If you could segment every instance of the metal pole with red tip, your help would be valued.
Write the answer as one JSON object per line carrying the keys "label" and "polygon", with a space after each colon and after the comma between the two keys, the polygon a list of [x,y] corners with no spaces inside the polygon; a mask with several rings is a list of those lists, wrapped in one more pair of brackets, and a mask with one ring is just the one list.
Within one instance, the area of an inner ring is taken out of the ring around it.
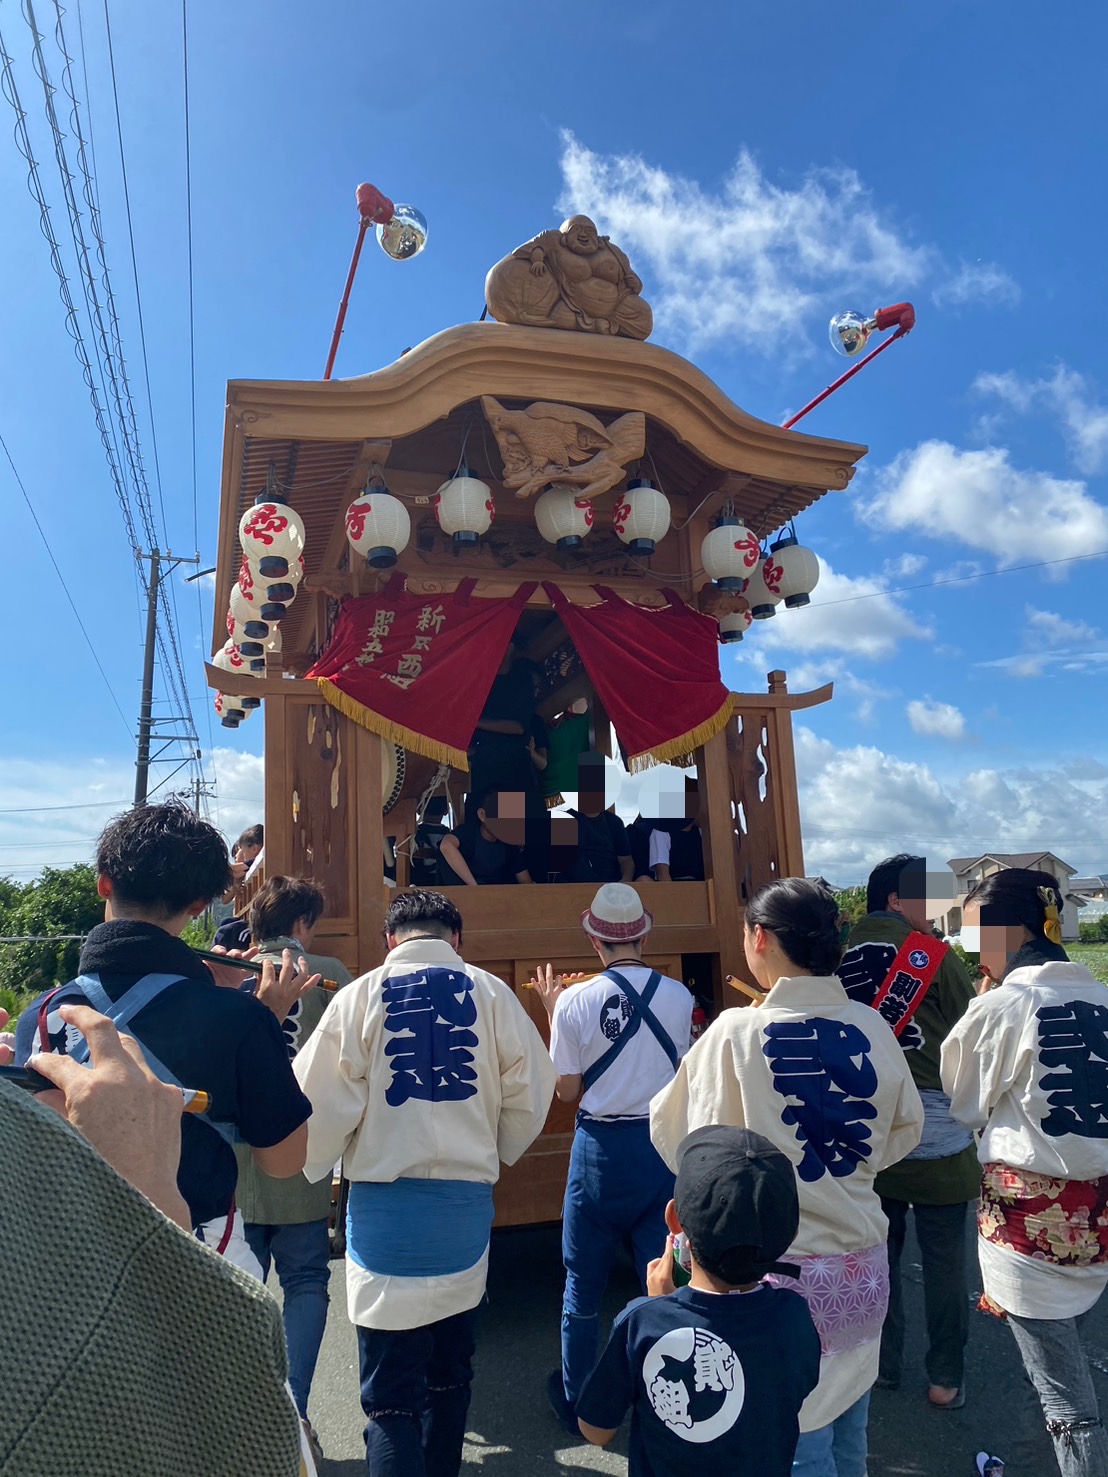
{"label": "metal pole with red tip", "polygon": [[366,232],[370,226],[389,223],[395,214],[395,205],[372,184],[362,183],[357,187],[356,200],[360,218],[358,234],[335,324],[323,377],[325,381],[331,378],[346,315],[353,283],[358,266]]}
{"label": "metal pole with red tip", "polygon": [[884,331],[895,326],[896,332],[858,362],[790,418],[783,422],[783,429],[790,429],[799,421],[899,339],[908,334],[915,325],[915,312],[911,303],[899,303],[877,311],[869,322],[861,326],[867,333],[873,330]]}

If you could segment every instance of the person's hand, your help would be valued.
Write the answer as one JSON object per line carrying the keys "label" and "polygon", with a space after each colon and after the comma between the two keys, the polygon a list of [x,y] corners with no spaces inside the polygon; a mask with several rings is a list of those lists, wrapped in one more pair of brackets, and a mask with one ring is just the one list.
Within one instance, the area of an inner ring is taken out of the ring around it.
{"label": "person's hand", "polygon": [[62,1019],[83,1034],[90,1051],[90,1066],[82,1066],[66,1055],[47,1053],[33,1055],[27,1065],[56,1085],[57,1090],[38,1093],[39,1101],[56,1109],[84,1136],[114,1170],[184,1228],[191,1229],[191,1217],[177,1186],[184,1098],[180,1088],[160,1082],[148,1068],[137,1041],[118,1032],[112,1021],[87,1006],[64,1004],[58,1009]]}
{"label": "person's hand", "polygon": [[662,1255],[648,1263],[646,1281],[648,1295],[652,1297],[663,1296],[674,1292],[676,1288],[673,1272],[674,1258],[673,1252],[674,1238],[672,1234],[667,1234],[665,1250]]}
{"label": "person's hand", "polygon": [[[256,977],[252,972],[234,968],[233,964],[221,965],[206,959],[205,962],[216,984],[224,988],[238,989],[246,981]],[[214,946],[209,952],[226,957],[228,961],[253,958],[257,952],[256,946],[246,950],[228,950],[221,946]]]}
{"label": "person's hand", "polygon": [[236,860],[231,863],[231,869],[233,880],[233,886],[236,886],[242,882],[245,877],[249,867],[247,863]]}
{"label": "person's hand", "polygon": [[552,964],[548,963],[544,966],[538,966],[534,986],[548,1014],[552,1019],[556,1003],[565,988],[563,975],[554,973]]}
{"label": "person's hand", "polygon": [[320,982],[322,976],[317,973],[309,976],[307,962],[302,956],[295,962],[290,950],[286,948],[282,953],[282,964],[279,974],[272,960],[264,960],[262,976],[255,992],[257,999],[274,1013],[279,1023],[283,1023],[288,1016],[294,1004],[311,988]]}
{"label": "person's hand", "polygon": [[[13,1033],[0,1031],[0,1065],[8,1065],[14,1062],[15,1037]],[[10,1018],[8,1012],[0,1007],[0,1027],[6,1025]]]}
{"label": "person's hand", "polygon": [[1000,983],[985,964],[979,964],[979,976],[975,986],[977,995],[982,995],[997,987]]}

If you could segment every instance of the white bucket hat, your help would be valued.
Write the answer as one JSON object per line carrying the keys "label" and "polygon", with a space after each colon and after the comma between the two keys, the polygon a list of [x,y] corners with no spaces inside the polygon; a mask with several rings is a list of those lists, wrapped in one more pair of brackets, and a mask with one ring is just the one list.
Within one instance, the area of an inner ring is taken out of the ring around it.
{"label": "white bucket hat", "polygon": [[604,942],[617,943],[633,942],[643,938],[650,932],[654,924],[653,914],[643,906],[641,899],[633,887],[622,883],[610,883],[600,887],[590,907],[581,914],[581,924],[586,933]]}

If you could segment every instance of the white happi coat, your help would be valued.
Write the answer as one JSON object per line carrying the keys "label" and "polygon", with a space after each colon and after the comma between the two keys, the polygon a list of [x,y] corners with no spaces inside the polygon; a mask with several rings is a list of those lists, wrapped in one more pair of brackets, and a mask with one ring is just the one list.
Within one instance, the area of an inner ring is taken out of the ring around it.
{"label": "white happi coat", "polygon": [[[400,1178],[496,1183],[500,1163],[515,1164],[541,1131],[553,1096],[555,1073],[541,1036],[510,988],[495,976],[465,963],[445,940],[412,939],[397,944],[380,967],[343,988],[330,1003],[313,1034],[294,1061],[294,1071],[313,1108],[304,1174],[313,1181],[330,1174],[340,1157],[348,1180],[390,1183]],[[461,1036],[457,1091],[450,1090],[451,1063],[434,1063],[447,1080],[432,1093],[415,1057],[397,1051],[411,1041],[410,1015],[402,1025],[390,1020],[383,990],[390,977],[411,976],[428,964],[463,973],[473,982],[467,997],[476,1013]],[[375,1275],[347,1259],[348,1309],[352,1323],[387,1329],[417,1328],[476,1306],[485,1292],[488,1248],[478,1262],[466,1271],[431,1278]]]}
{"label": "white happi coat", "polygon": [[[778,980],[761,1006],[726,1009],[681,1062],[675,1080],[651,1104],[651,1137],[662,1158],[676,1170],[678,1147],[687,1134],[700,1127],[720,1123],[747,1128],[766,1136],[797,1168],[801,1220],[796,1239],[783,1260],[840,1256],[884,1245],[888,1225],[873,1185],[876,1173],[905,1157],[920,1141],[924,1111],[903,1052],[889,1025],[870,1007],[851,1001],[836,977],[803,976]],[[876,1337],[861,1346],[822,1357],[819,1384],[801,1408],[801,1431],[818,1430],[838,1417],[871,1386],[877,1375],[879,1343]],[[817,1045],[823,1073],[809,1054]]]}
{"label": "white happi coat", "polygon": [[[942,1046],[941,1073],[954,1117],[972,1131],[981,1130],[978,1152],[982,1164],[1000,1163],[1025,1172],[1067,1180],[1092,1181],[1108,1175],[1108,987],[1074,962],[1053,961],[1012,970],[1002,985],[975,999]],[[978,1243],[985,1292],[1001,1307],[1019,1317],[1056,1319],[1076,1316],[1093,1306],[1108,1280],[1108,1265],[1058,1265],[982,1239]]]}

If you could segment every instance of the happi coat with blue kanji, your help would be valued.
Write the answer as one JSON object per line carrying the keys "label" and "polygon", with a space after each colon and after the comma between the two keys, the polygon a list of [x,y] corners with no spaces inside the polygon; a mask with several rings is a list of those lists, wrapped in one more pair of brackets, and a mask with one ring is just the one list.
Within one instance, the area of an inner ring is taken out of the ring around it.
{"label": "happi coat with blue kanji", "polygon": [[[942,1078],[955,1118],[971,1131],[981,1130],[977,1153],[986,1171],[977,1247],[986,1295],[1000,1308],[1021,1317],[1055,1319],[1080,1316],[1098,1300],[1108,1281],[1108,987],[1081,965],[1061,959],[1012,970],[998,987],[975,999],[942,1046]],[[1016,1249],[1017,1237],[1005,1235],[1006,1203],[1018,1214],[1029,1250]],[[1069,1194],[1084,1183],[1094,1191],[1090,1204],[1068,1210]]]}
{"label": "happi coat with blue kanji", "polygon": [[[492,1189],[502,1164],[514,1164],[542,1130],[553,1094],[555,1073],[541,1035],[509,987],[495,976],[465,963],[446,940],[420,938],[401,941],[382,965],[337,993],[293,1066],[312,1107],[305,1175],[314,1181],[330,1175],[339,1159],[351,1184],[347,1256],[348,1309],[352,1323],[389,1330],[421,1327],[476,1306],[484,1295]],[[482,1196],[487,1197],[484,1227],[480,1223]]]}
{"label": "happi coat with blue kanji", "polygon": [[767,1137],[792,1161],[797,1173],[801,1225],[785,1260],[801,1266],[800,1291],[806,1296],[822,1341],[820,1381],[800,1412],[801,1431],[818,1430],[837,1418],[872,1386],[877,1374],[880,1332],[888,1296],[887,1225],[873,1181],[879,1171],[899,1161],[919,1144],[924,1111],[904,1053],[888,1024],[871,1008],[849,999],[836,977],[801,976],[777,980],[762,1005],[724,1010],[682,1061],[674,1080],[651,1104],[651,1135],[657,1150],[672,1168],[683,1137],[703,1125],[721,1123],[748,1128]]}

